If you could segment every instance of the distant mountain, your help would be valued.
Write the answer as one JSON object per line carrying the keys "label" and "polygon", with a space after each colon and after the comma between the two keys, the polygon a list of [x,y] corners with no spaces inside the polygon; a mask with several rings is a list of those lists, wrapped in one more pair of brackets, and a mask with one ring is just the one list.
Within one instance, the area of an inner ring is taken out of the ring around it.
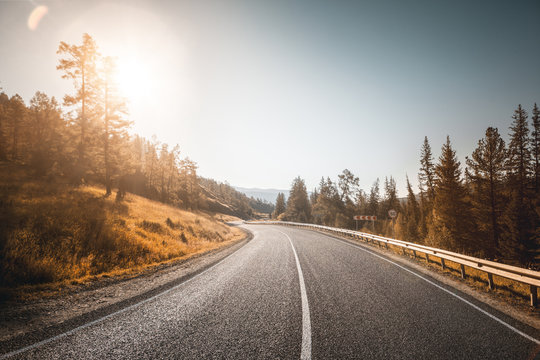
{"label": "distant mountain", "polygon": [[276,199],[279,192],[285,193],[285,198],[287,199],[289,194],[289,190],[270,189],[248,188],[239,187],[233,186],[236,190],[245,194],[249,197],[259,198],[267,201],[273,204],[275,204]]}

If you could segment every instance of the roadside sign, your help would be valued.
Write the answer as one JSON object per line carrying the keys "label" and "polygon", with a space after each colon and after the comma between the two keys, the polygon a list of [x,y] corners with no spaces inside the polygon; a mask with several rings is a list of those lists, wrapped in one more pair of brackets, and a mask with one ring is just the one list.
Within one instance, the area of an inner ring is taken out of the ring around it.
{"label": "roadside sign", "polygon": [[388,211],[388,215],[392,218],[395,218],[397,215],[397,211],[393,209],[391,209]]}
{"label": "roadside sign", "polygon": [[352,218],[355,220],[368,220],[372,221],[377,220],[377,216],[371,216],[361,215],[357,215]]}

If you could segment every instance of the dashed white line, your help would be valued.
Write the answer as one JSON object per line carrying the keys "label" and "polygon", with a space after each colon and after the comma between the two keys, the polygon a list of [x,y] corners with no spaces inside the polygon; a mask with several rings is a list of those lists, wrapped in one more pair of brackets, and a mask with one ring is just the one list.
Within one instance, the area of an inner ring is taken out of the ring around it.
{"label": "dashed white line", "polygon": [[290,237],[286,233],[276,230],[277,231],[286,236],[289,241],[293,251],[295,257],[299,279],[301,296],[302,310],[302,336],[301,357],[300,355],[301,360],[311,360],[311,328],[310,313],[306,290],[303,274],[297,253]]}

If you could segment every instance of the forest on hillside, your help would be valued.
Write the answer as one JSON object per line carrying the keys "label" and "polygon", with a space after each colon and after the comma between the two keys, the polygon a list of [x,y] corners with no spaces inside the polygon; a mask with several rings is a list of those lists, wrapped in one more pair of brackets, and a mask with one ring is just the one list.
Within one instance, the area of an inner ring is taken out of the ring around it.
{"label": "forest on hillside", "polygon": [[[439,158],[435,161],[430,144],[426,136],[420,150],[419,192],[414,192],[407,176],[407,198],[399,199],[394,176],[386,177],[383,184],[378,178],[368,192],[359,188],[359,178],[346,169],[333,182],[329,177],[321,179],[318,187],[308,196],[303,178],[298,177],[293,181],[290,195],[286,202],[283,193],[277,196],[273,217],[280,220],[307,222],[352,229],[356,228],[353,215],[377,215],[377,220],[373,225],[369,222],[361,224],[363,231],[404,240],[537,269],[540,268],[540,111],[535,103],[530,119],[528,113],[519,105],[512,115],[508,143],[504,141],[497,128],[488,127],[464,166],[459,161],[449,137],[442,146]],[[388,213],[391,208],[399,213],[393,222]]]}
{"label": "forest on hillside", "polygon": [[89,34],[84,34],[80,45],[60,42],[57,53],[59,57],[57,69],[62,77],[72,82],[74,86],[74,92],[67,95],[60,101],[38,90],[27,105],[18,93],[11,96],[0,90],[0,161],[18,163],[31,169],[35,177],[48,179],[52,181],[68,181],[74,185],[89,183],[103,184],[106,190],[104,195],[108,197],[117,188],[116,199],[121,200],[127,191],[185,209],[217,211],[245,218],[251,218],[258,212],[272,213],[273,205],[259,199],[253,199],[237,191],[230,185],[199,177],[197,173],[198,164],[188,157],[182,157],[179,145],[172,146],[161,142],[155,137],[148,139],[129,133],[130,125],[127,100],[119,93],[115,75],[117,68],[116,58],[101,55],[94,39]]}

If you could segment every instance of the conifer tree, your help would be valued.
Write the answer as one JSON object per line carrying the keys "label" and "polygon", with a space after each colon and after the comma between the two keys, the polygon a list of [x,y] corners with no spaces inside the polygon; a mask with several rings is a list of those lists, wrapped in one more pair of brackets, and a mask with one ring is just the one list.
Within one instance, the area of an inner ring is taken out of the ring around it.
{"label": "conifer tree", "polygon": [[329,226],[336,226],[336,216],[342,211],[343,205],[341,201],[339,192],[336,186],[328,176],[327,180],[323,177],[320,182],[319,187],[319,194],[313,208],[312,212],[316,222]]}
{"label": "conifer tree", "polygon": [[64,122],[61,116],[61,111],[55,97],[50,98],[44,93],[37,91],[30,102],[28,121],[29,125],[29,144],[31,149],[30,158],[30,162],[37,174],[42,175],[62,158],[64,150]]}
{"label": "conifer tree", "polygon": [[112,190],[112,177],[120,172],[119,167],[126,162],[126,156],[122,156],[128,141],[128,135],[127,130],[131,123],[124,117],[127,113],[126,100],[122,98],[118,92],[115,80],[117,70],[115,58],[106,57],[103,63],[102,96],[104,109],[102,134],[103,142],[103,154],[105,173],[106,196],[110,195]]}
{"label": "conifer tree", "polygon": [[342,202],[348,202],[346,201],[352,202],[351,197],[356,192],[359,185],[359,178],[355,176],[350,170],[344,168],[342,174],[338,175],[338,186],[341,191],[340,196]]}
{"label": "conifer tree", "polygon": [[471,155],[471,158],[467,158],[468,171],[471,181],[473,210],[476,220],[479,236],[481,237],[482,247],[490,258],[494,257],[499,247],[499,242],[501,230],[500,219],[503,207],[504,200],[502,196],[506,155],[505,143],[499,134],[496,128],[489,127],[486,131],[485,138],[478,141],[478,146]]}
{"label": "conifer tree", "polygon": [[442,246],[460,251],[467,250],[471,250],[475,248],[471,242],[472,221],[468,205],[466,199],[467,194],[465,188],[462,183],[460,163],[457,158],[456,154],[451,145],[449,136],[446,142],[442,147],[439,162],[435,168],[435,200],[433,204],[434,224],[431,234],[431,243],[438,243]]}
{"label": "conifer tree", "polygon": [[74,120],[74,125],[78,128],[77,161],[76,172],[78,176],[84,177],[89,168],[89,144],[94,127],[96,98],[98,91],[98,79],[96,67],[99,56],[96,43],[91,36],[85,33],[81,45],[71,45],[64,42],[60,43],[57,53],[62,56],[56,69],[63,71],[62,78],[72,80],[74,84],[76,91],[75,95],[65,95],[64,100],[64,106],[76,106],[77,114]]}
{"label": "conifer tree", "polygon": [[380,193],[379,188],[379,184],[380,182],[378,178],[377,179],[372,186],[368,200],[368,209],[367,209],[369,213],[368,215],[372,215],[373,216],[378,214],[379,213]]}
{"label": "conifer tree", "polygon": [[8,119],[7,126],[10,136],[10,157],[13,162],[19,159],[21,145],[22,136],[27,118],[27,109],[23,99],[17,93],[10,98],[7,115]]}
{"label": "conifer tree", "polygon": [[396,183],[394,178],[391,175],[390,178],[385,177],[385,197],[383,202],[383,206],[381,208],[381,212],[380,214],[383,218],[388,216],[388,211],[391,209],[398,211],[400,210],[400,205],[398,199]]}
{"label": "conifer tree", "polygon": [[421,192],[425,191],[427,194],[427,198],[431,203],[434,199],[435,195],[435,190],[434,190],[436,178],[436,174],[435,167],[433,161],[433,157],[431,149],[427,136],[426,136],[423,143],[421,151],[421,156],[420,160],[421,166],[419,176],[419,180],[420,188]]}
{"label": "conifer tree", "polygon": [[537,197],[540,196],[540,110],[535,102],[533,109],[531,118],[533,127],[532,136],[531,140],[532,146],[533,170],[535,186]]}
{"label": "conifer tree", "polygon": [[510,127],[510,142],[508,148],[508,157],[506,162],[507,176],[507,193],[509,197],[503,218],[504,231],[502,235],[503,243],[503,250],[511,257],[524,264],[532,260],[535,249],[534,229],[538,219],[532,206],[530,189],[532,164],[531,160],[530,141],[528,134],[527,113],[519,104],[512,117],[513,121]]}
{"label": "conifer tree", "polygon": [[407,240],[413,242],[418,242],[419,240],[418,224],[420,215],[418,203],[415,195],[412,189],[408,176],[406,176],[407,192],[408,192],[407,197],[406,215],[405,219],[406,223],[405,225]]}
{"label": "conifer tree", "polygon": [[0,161],[7,159],[7,127],[8,117],[9,103],[9,99],[8,95],[1,91],[0,96]]}
{"label": "conifer tree", "polygon": [[273,218],[277,219],[279,216],[280,215],[285,212],[286,208],[285,200],[285,196],[284,193],[280,193],[282,192],[278,193],[276,200],[276,203],[274,211]]}
{"label": "conifer tree", "polygon": [[285,212],[287,220],[291,221],[304,222],[309,222],[311,219],[311,207],[309,201],[307,192],[304,180],[297,176],[293,181],[286,207],[286,212]]}

